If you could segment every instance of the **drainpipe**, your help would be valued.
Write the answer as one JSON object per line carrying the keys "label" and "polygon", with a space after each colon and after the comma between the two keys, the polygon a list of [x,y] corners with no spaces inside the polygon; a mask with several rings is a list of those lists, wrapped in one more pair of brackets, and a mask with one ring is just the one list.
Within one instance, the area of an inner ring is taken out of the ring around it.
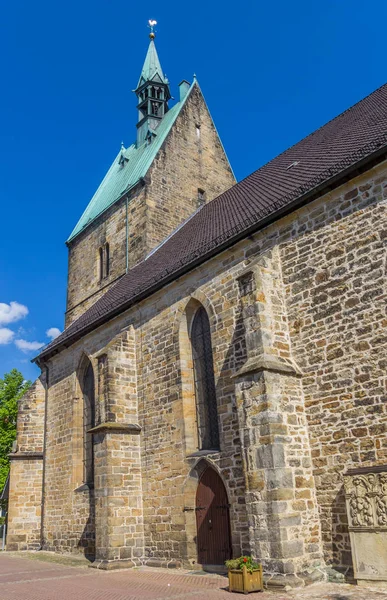
{"label": "drainpipe", "polygon": [[126,196],[126,274],[128,271],[128,229],[129,231],[128,222],[128,196]]}
{"label": "drainpipe", "polygon": [[39,550],[43,550],[44,545],[45,541],[44,536],[44,529],[45,495],[45,482],[46,460],[46,443],[47,421],[48,392],[49,382],[49,372],[47,364],[44,365],[46,377],[45,388],[45,405],[43,441],[43,458],[42,481],[42,489],[41,512],[40,541],[40,545]]}

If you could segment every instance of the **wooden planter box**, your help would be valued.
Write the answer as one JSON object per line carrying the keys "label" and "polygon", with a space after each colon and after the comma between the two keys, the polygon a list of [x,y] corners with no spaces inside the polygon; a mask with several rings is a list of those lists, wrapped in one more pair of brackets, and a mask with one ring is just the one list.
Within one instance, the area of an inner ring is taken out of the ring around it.
{"label": "wooden planter box", "polygon": [[240,592],[246,594],[250,592],[263,591],[263,574],[262,565],[260,565],[258,569],[254,569],[251,574],[244,565],[242,570],[238,569],[233,569],[228,571],[229,585],[229,592]]}

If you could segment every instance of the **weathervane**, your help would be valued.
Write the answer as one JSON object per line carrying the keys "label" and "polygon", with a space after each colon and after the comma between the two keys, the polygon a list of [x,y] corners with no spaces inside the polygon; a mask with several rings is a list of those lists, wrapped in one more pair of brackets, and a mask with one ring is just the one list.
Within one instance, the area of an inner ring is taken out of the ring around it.
{"label": "weathervane", "polygon": [[155,38],[154,27],[156,24],[157,26],[157,21],[152,19],[148,21],[149,25],[148,25],[151,30],[149,36],[151,40]]}

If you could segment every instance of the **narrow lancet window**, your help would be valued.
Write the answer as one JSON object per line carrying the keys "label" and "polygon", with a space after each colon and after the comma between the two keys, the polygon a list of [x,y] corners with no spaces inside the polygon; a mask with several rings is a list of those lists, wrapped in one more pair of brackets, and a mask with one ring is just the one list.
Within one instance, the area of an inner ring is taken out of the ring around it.
{"label": "narrow lancet window", "polygon": [[110,250],[109,245],[107,242],[105,245],[105,277],[108,277],[109,275],[110,263]]}
{"label": "narrow lancet window", "polygon": [[201,205],[205,204],[206,199],[205,190],[198,188],[198,194],[197,198],[198,202],[198,206],[203,206]]}
{"label": "narrow lancet window", "polygon": [[104,275],[103,276],[104,270],[104,264],[103,249],[101,246],[99,249],[99,276],[100,280],[102,280]]}
{"label": "narrow lancet window", "polygon": [[93,440],[93,435],[87,432],[95,425],[95,398],[94,375],[91,363],[90,362],[85,372],[83,383],[83,405],[84,409],[83,414],[83,429],[84,451],[84,482],[88,484],[94,484],[94,463]]}
{"label": "narrow lancet window", "polygon": [[107,243],[99,248],[99,276],[100,280],[101,280],[109,276],[110,268],[110,251],[109,244]]}
{"label": "narrow lancet window", "polygon": [[200,307],[195,314],[192,325],[191,334],[192,353],[193,359],[195,390],[197,416],[199,447],[200,450],[215,450],[219,449],[219,434],[217,405],[211,340],[210,325],[208,317],[204,308]]}

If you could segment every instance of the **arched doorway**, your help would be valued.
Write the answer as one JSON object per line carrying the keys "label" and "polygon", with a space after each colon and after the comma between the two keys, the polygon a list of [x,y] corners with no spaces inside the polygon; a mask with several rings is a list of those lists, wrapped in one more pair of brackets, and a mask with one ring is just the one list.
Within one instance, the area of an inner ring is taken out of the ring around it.
{"label": "arched doorway", "polygon": [[196,496],[197,549],[198,553],[198,563],[205,565],[224,565],[224,562],[231,557],[231,548],[230,527],[229,508],[227,494],[223,483],[220,477],[213,468],[208,467],[203,473],[199,481]]}

